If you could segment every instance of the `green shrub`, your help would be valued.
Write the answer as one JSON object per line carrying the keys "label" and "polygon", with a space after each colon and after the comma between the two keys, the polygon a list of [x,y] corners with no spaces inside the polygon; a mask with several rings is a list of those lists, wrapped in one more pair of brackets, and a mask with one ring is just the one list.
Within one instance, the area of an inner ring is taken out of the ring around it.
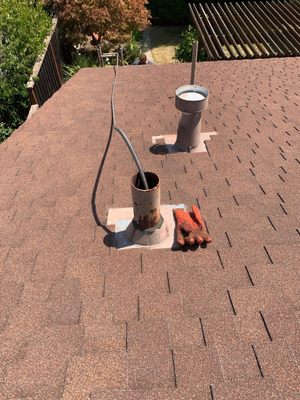
{"label": "green shrub", "polygon": [[2,122],[0,122],[0,143],[6,139],[8,137],[9,137],[13,130],[12,128],[8,127]]}
{"label": "green shrub", "polygon": [[7,136],[7,132],[17,127],[26,117],[30,106],[26,86],[28,80],[35,61],[38,56],[42,51],[44,46],[43,42],[51,26],[51,19],[45,12],[42,5],[41,0],[0,0],[0,113],[1,133],[1,140]]}
{"label": "green shrub", "polygon": [[[191,62],[192,60],[192,53],[193,43],[198,40],[199,40],[197,31],[191,26],[187,26],[189,27],[182,33],[182,40],[180,44],[176,47],[175,52],[175,58],[181,62]],[[207,59],[207,56],[205,51],[203,48],[199,48],[198,53],[198,61],[203,61]]]}
{"label": "green shrub", "polygon": [[132,37],[135,41],[140,42],[142,39],[142,31],[134,30],[131,34],[131,39]]}
{"label": "green shrub", "polygon": [[124,55],[124,59],[125,63],[130,64],[131,64],[138,58],[139,58],[142,53],[142,49],[140,44],[136,39],[135,35],[133,33],[131,36],[131,40],[126,43],[123,45]]}
{"label": "green shrub", "polygon": [[73,60],[72,65],[63,64],[63,68],[64,80],[66,81],[71,78],[74,74],[80,70],[81,68],[96,67],[98,63],[97,58],[92,55],[84,54],[78,54],[76,55],[75,55]]}

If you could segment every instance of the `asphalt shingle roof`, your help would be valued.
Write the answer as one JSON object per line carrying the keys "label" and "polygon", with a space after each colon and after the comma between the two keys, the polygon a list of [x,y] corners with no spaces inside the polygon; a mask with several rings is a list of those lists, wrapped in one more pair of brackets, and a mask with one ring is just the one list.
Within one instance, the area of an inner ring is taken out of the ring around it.
{"label": "asphalt shingle roof", "polygon": [[[110,97],[113,74],[111,69],[83,69],[60,90],[29,120],[0,146],[0,275],[0,398],[124,400],[211,399],[242,400],[296,399],[300,392],[299,287],[299,104],[299,58],[203,63],[197,65],[197,82],[210,90],[209,108],[203,115],[202,130],[219,132],[207,143],[208,154],[189,154],[155,155],[150,152],[151,136],[176,132],[179,114],[174,105],[174,91],[189,80],[190,64],[120,68],[116,91],[117,123],[129,134],[145,168],[159,174],[162,184],[162,203],[199,203],[214,241],[207,248],[184,252],[165,250],[117,250],[112,246],[111,234],[96,224],[91,205],[93,188],[110,129]],[[98,222],[105,224],[108,207],[131,207],[129,182],[135,171],[129,155],[120,138],[114,134],[98,185],[95,210]]]}

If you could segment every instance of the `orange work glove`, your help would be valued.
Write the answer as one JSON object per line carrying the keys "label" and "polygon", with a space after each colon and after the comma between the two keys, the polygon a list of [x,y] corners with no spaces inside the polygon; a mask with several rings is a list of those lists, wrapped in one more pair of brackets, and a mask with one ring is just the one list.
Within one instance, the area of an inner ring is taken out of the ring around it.
{"label": "orange work glove", "polygon": [[211,238],[207,232],[206,227],[200,213],[200,211],[197,207],[193,205],[192,208],[192,212],[188,212],[182,209],[173,209],[174,217],[175,215],[176,225],[177,242],[181,247],[185,244],[192,245],[195,243],[200,244],[204,242],[209,243],[213,240]]}

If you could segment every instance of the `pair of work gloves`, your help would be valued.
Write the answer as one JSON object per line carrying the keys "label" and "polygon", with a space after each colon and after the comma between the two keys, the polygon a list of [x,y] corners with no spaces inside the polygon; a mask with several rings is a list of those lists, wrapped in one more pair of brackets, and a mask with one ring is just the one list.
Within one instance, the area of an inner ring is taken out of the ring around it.
{"label": "pair of work gloves", "polygon": [[201,245],[203,243],[210,243],[212,240],[208,233],[199,209],[193,205],[191,213],[182,209],[173,209],[174,216],[176,221],[176,228],[177,242],[180,246],[197,244]]}

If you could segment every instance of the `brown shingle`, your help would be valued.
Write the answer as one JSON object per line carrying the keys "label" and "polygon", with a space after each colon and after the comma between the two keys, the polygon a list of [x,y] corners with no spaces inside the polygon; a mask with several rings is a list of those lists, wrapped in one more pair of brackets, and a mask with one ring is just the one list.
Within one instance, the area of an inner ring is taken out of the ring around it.
{"label": "brown shingle", "polygon": [[193,386],[196,387],[206,385],[208,386],[223,380],[222,375],[221,368],[217,351],[214,349],[195,348],[193,349],[184,349],[175,351],[175,367],[178,387],[180,388]]}
{"label": "brown shingle", "polygon": [[273,377],[280,393],[284,396],[295,396],[299,394],[300,387],[299,374],[299,366],[296,362],[292,353],[288,345],[280,341],[274,341],[268,345],[264,344],[259,344],[255,346],[264,376],[269,377]]}
{"label": "brown shingle", "polygon": [[197,75],[210,92],[208,110],[202,114],[202,130],[218,132],[207,144],[208,153],[155,155],[149,151],[152,135],[175,134],[180,114],[174,106],[174,90],[190,78],[190,64],[119,68],[116,98],[117,123],[129,134],[145,168],[158,173],[161,179],[162,203],[198,203],[214,241],[205,248],[185,249],[181,251],[137,249],[119,251],[111,247],[113,235],[103,230],[93,212],[104,226],[109,207],[131,207],[130,180],[136,169],[121,139],[114,133],[97,189],[95,207],[91,208],[92,191],[110,127],[110,98],[113,70],[109,68],[81,70],[28,121],[1,146],[0,191],[4,210],[0,211],[0,275],[2,288],[0,292],[1,326],[0,339],[1,394],[10,400],[15,397],[42,398],[112,398],[162,400],[172,399],[203,400],[214,398],[277,399],[277,386],[283,396],[297,397],[296,366],[300,356],[297,317],[299,302],[298,256],[299,250],[299,213],[298,186],[299,149],[297,78],[299,58],[197,64]]}
{"label": "brown shingle", "polygon": [[238,332],[235,326],[236,317],[232,315],[228,314],[211,314],[205,316],[201,318],[201,323],[206,344],[210,347],[216,345],[224,343],[234,343],[238,341],[239,337]]}
{"label": "brown shingle", "polygon": [[20,248],[14,248],[10,249],[5,262],[5,274],[15,281],[22,282],[28,281],[30,279],[37,254],[30,246],[23,246]]}
{"label": "brown shingle", "polygon": [[234,383],[230,382],[219,383],[213,387],[214,398],[217,400],[270,400],[276,400],[281,399],[273,379],[251,379],[251,380],[243,381],[239,381]]}
{"label": "brown shingle", "polygon": [[16,366],[18,367],[12,366],[8,367],[6,380],[10,393],[17,397],[21,396],[36,395],[42,397],[48,394],[51,396],[60,396],[62,391],[62,386],[64,379],[66,368],[66,362],[51,356],[47,358],[44,358],[43,354],[30,355],[21,363]]}
{"label": "brown shingle", "polygon": [[128,334],[127,338],[128,344],[128,350],[135,350],[158,349],[165,350],[170,348],[170,343],[168,329],[166,320],[160,319],[155,319],[153,320],[144,321],[132,322],[134,321],[128,323]]}
{"label": "brown shingle", "polygon": [[147,320],[157,318],[171,318],[175,316],[180,315],[182,311],[182,303],[180,295],[176,294],[157,294],[150,291],[149,292],[140,296],[140,312],[139,312],[141,320]]}
{"label": "brown shingle", "polygon": [[159,349],[156,347],[154,342],[150,342],[148,348],[133,349],[128,351],[128,385],[130,389],[146,389],[150,390],[156,388],[170,388],[175,387],[174,374],[172,360],[172,355],[170,351]]}
{"label": "brown shingle", "polygon": [[116,324],[113,320],[113,314],[109,312],[105,301],[102,297],[101,299],[88,302],[85,302],[81,315],[81,322],[85,329],[84,350],[87,352],[114,351],[121,350],[125,350],[126,342],[126,329],[125,324]]}
{"label": "brown shingle", "polygon": [[268,343],[270,339],[267,332],[262,319],[261,315],[258,310],[257,312],[247,313],[248,312],[242,313],[238,313],[235,317],[234,321],[235,323],[236,329],[242,341],[250,343],[258,342],[262,342],[267,341]]}
{"label": "brown shingle", "polygon": [[93,391],[100,389],[125,389],[128,387],[127,362],[127,356],[122,353],[107,353],[109,352],[95,355],[88,355],[84,357],[77,356],[73,358],[68,367],[66,378],[65,388],[63,396],[63,400],[70,399],[85,399]]}
{"label": "brown shingle", "polygon": [[250,379],[251,377],[258,378],[261,376],[257,364],[254,353],[250,344],[246,344],[238,341],[234,342],[224,342],[226,341],[217,343],[217,348],[222,369],[225,380],[232,381],[238,381],[244,379]]}
{"label": "brown shingle", "polygon": [[61,279],[56,282],[51,289],[48,300],[47,304],[48,312],[48,316],[52,323],[69,324],[77,324],[79,320],[81,308],[80,292],[80,288],[78,280],[73,278],[74,279]]}
{"label": "brown shingle", "polygon": [[162,388],[154,390],[142,390],[120,391],[107,391],[103,392],[99,391],[92,393],[91,398],[93,400],[141,400],[139,399],[148,400],[195,400],[199,399],[204,400],[210,400],[211,398],[209,388],[201,389],[195,388],[190,389],[192,390],[174,388],[172,389],[160,389]]}
{"label": "brown shingle", "polygon": [[167,320],[169,332],[171,345],[172,349],[178,349],[182,348],[191,347],[205,346],[206,342],[205,336],[203,336],[200,319],[196,317],[191,318],[187,317],[183,314],[179,314],[170,318]]}
{"label": "brown shingle", "polygon": [[100,295],[102,295],[104,280],[104,275],[101,268],[101,256],[95,257],[69,257],[67,263],[65,272],[67,277],[76,278],[80,280],[80,295],[83,300],[92,300],[96,299]]}

